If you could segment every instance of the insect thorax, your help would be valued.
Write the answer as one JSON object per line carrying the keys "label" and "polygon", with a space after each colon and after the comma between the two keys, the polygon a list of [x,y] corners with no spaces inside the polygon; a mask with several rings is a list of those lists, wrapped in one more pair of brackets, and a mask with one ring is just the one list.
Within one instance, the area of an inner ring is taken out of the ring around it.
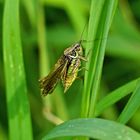
{"label": "insect thorax", "polygon": [[81,45],[81,43],[77,43],[73,45],[73,46],[66,49],[65,49],[64,54],[67,58],[68,56],[70,60],[70,58],[75,58],[75,59],[79,57],[77,56],[82,56],[83,55],[83,51]]}

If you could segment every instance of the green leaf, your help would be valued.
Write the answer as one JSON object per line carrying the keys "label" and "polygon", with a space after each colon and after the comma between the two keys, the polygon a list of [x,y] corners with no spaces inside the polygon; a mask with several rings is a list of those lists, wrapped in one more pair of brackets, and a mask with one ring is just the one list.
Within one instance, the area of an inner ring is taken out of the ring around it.
{"label": "green leaf", "polygon": [[96,107],[96,116],[102,113],[102,111],[103,111],[108,107],[112,105],[124,97],[132,92],[133,92],[134,88],[135,89],[138,79],[137,79],[135,80],[134,80],[122,86],[115,90],[110,93],[99,102]]}
{"label": "green leaf", "polygon": [[35,1],[33,0],[22,0],[24,6],[28,15],[30,22],[33,27],[35,27],[35,23],[36,25],[35,21],[36,23],[36,14],[35,9],[36,11],[35,6]]}
{"label": "green leaf", "polygon": [[140,106],[140,100],[139,102],[140,96],[140,79],[139,81],[138,79],[136,88],[131,96],[131,97],[123,110],[120,115],[118,119],[119,122],[123,123],[127,123],[128,121],[134,114]]}
{"label": "green leaf", "polygon": [[101,119],[97,119],[98,118],[94,119],[79,119],[71,120],[62,124],[61,124],[56,127],[42,139],[44,140],[48,140],[54,138],[68,136],[85,136],[97,139],[104,140],[139,140],[140,138],[140,134],[137,133],[137,132],[126,126],[112,121]]}
{"label": "green leaf", "polygon": [[8,112],[9,132],[9,136],[11,140],[24,140],[26,139],[31,140],[32,138],[32,133],[30,115],[29,104],[27,96],[27,90],[25,76],[23,60],[22,54],[21,43],[20,35],[19,18],[19,0],[6,0],[5,3],[4,15],[3,24],[3,44],[4,64],[5,68],[6,86],[6,92],[7,102]]}
{"label": "green leaf", "polygon": [[105,52],[106,47],[106,43],[110,26],[111,25],[113,16],[114,16],[115,10],[117,6],[117,0],[107,0],[109,1],[102,0],[98,1],[96,0],[92,0],[90,14],[89,24],[87,40],[95,40],[96,38],[100,38],[99,39],[95,44],[95,41],[93,45],[92,43],[86,45],[88,52],[90,47],[91,49],[92,47],[92,52],[89,60],[86,65],[88,72],[85,72],[85,79],[83,95],[82,104],[82,117],[93,117],[95,112],[96,101],[97,99],[100,82],[101,75],[103,63]]}

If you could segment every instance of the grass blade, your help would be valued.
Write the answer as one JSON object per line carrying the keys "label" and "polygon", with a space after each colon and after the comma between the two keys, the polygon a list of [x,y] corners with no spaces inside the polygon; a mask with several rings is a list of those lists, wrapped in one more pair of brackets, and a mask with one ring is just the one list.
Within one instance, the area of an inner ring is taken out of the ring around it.
{"label": "grass blade", "polygon": [[124,125],[112,121],[100,119],[95,118],[97,119],[79,119],[71,120],[60,125],[59,125],[56,127],[49,133],[43,138],[43,140],[47,140],[59,137],[70,136],[85,136],[97,139],[104,140],[129,140],[139,140],[140,138],[140,134],[139,134],[135,131],[128,127],[127,127]]}
{"label": "grass blade", "polygon": [[108,107],[112,105],[121,99],[129,94],[134,91],[135,88],[138,81],[138,79],[137,79],[135,80],[134,80],[122,86],[115,90],[110,93],[99,102],[96,107],[96,116],[101,114],[103,110],[104,110]]}
{"label": "grass blade", "polygon": [[92,53],[89,62],[90,63],[87,63],[88,74],[86,71],[85,76],[85,85],[83,95],[82,112],[82,116],[85,117],[93,117],[95,109],[96,101],[97,98],[100,81],[101,74],[102,70],[103,61],[105,52],[106,44],[106,39],[108,35],[109,30],[115,10],[117,6],[117,0],[113,0],[105,1],[103,0],[99,1],[93,0],[91,6],[90,18],[89,23],[88,35],[87,40],[94,40],[97,38],[102,38],[95,43],[94,43],[94,47],[92,47],[93,44],[91,44],[87,45],[87,49],[92,48]]}
{"label": "grass blade", "polygon": [[9,136],[11,140],[17,140],[21,139],[22,140],[26,139],[30,140],[32,139],[32,135],[31,124],[30,115],[29,104],[27,96],[27,91],[25,77],[24,67],[22,55],[21,42],[20,36],[19,17],[19,0],[6,0],[5,2],[5,6],[3,26],[3,44],[4,58],[5,74],[6,78],[7,102],[8,111],[9,131]]}
{"label": "grass blade", "polygon": [[140,79],[139,81],[138,79],[136,88],[131,96],[131,97],[123,110],[120,115],[118,119],[119,122],[123,123],[127,123],[128,121],[134,114],[140,106],[140,100],[139,102],[140,96]]}
{"label": "grass blade", "polygon": [[30,22],[33,28],[34,26],[35,28],[36,20],[36,15],[35,8],[35,4],[34,0],[29,0],[31,1],[27,0],[22,0],[24,6],[28,15]]}
{"label": "grass blade", "polygon": [[[92,0],[92,3],[91,3],[91,12],[90,12],[89,27],[88,27],[89,29],[88,29],[88,37],[87,37],[87,40],[95,40],[96,32],[97,31],[98,23],[99,23],[99,18],[101,13],[101,11],[103,7],[104,1],[99,1],[98,3],[97,1],[94,0]],[[88,73],[87,72],[85,72],[84,91],[83,91],[83,97],[82,97],[82,112],[81,112],[81,115],[82,117],[87,117],[88,115],[89,104],[90,104],[90,87],[91,87],[91,83],[93,82],[91,81],[93,77],[92,70],[91,70],[92,68],[87,68],[88,69]],[[86,46],[86,51],[88,49],[89,52],[89,48],[91,48],[92,47],[92,44],[87,44],[87,46]],[[93,63],[90,63],[91,60],[90,60],[89,63],[88,62],[86,63],[87,64],[87,67],[89,67],[89,65],[91,64],[91,66],[93,67],[92,65]],[[98,11],[97,9],[99,9]],[[95,5],[96,5],[96,6]],[[89,85],[89,86],[88,85]]]}
{"label": "grass blade", "polygon": [[[40,2],[38,2],[38,15],[37,19],[38,19],[37,25],[38,33],[38,43],[40,55],[40,70],[41,76],[45,76],[50,70],[50,58],[48,58],[52,55],[49,55],[49,46],[47,44],[47,38],[46,29],[47,27],[45,25],[45,14],[42,3]],[[57,113],[55,114],[57,115],[65,120],[69,119],[68,118],[68,114],[64,99],[63,98],[60,88],[56,88],[58,89],[57,92],[59,93],[52,95],[54,96],[48,96],[45,98],[43,98],[44,106],[48,112],[46,113],[49,114],[49,113],[53,115],[53,113],[49,110],[53,110],[53,102],[55,101]],[[59,106],[61,102],[61,110]],[[53,118],[54,122],[56,121]],[[59,105],[56,104],[59,103]],[[58,121],[57,123],[59,123]]]}

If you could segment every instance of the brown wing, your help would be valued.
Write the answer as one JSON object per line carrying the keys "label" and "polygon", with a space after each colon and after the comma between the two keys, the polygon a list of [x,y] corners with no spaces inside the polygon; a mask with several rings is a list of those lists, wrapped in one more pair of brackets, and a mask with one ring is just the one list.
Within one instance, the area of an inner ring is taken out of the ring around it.
{"label": "brown wing", "polygon": [[39,80],[41,91],[43,96],[46,96],[47,94],[51,94],[55,88],[57,84],[61,78],[61,77],[63,74],[67,65],[68,61],[63,55],[57,62],[52,70],[47,76],[40,80]]}

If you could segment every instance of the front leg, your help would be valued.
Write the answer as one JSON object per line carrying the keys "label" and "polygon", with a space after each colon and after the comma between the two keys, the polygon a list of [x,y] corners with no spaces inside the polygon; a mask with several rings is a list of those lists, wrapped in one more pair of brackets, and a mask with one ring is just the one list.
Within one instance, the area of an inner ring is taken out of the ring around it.
{"label": "front leg", "polygon": [[78,58],[82,60],[87,62],[88,60],[84,57],[82,56],[78,56]]}

